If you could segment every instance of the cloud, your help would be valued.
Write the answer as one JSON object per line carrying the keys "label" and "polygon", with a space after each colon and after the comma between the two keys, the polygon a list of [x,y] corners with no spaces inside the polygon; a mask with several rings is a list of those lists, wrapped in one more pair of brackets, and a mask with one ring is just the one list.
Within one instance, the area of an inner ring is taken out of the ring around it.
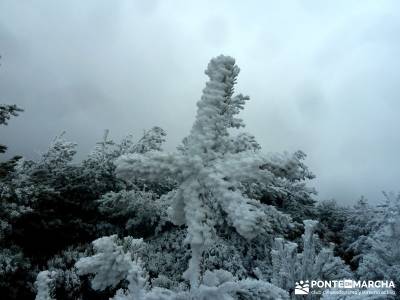
{"label": "cloud", "polygon": [[209,59],[222,53],[234,56],[241,70],[237,91],[250,95],[251,99],[242,115],[249,131],[255,134],[265,151],[304,150],[308,155],[308,163],[317,176],[314,184],[320,192],[320,199],[335,198],[344,203],[353,201],[363,194],[373,201],[380,198],[380,190],[399,190],[396,180],[400,175],[397,155],[400,143],[396,129],[400,127],[400,120],[396,113],[400,109],[398,77],[400,44],[396,35],[400,27],[399,6],[397,1],[342,1],[322,4],[318,1],[256,1],[252,2],[220,1],[189,2],[185,1],[38,1],[34,3],[7,1],[0,2],[0,52],[3,57],[0,69],[0,98],[2,102],[19,104],[26,111],[1,130],[2,142],[9,145],[9,155],[19,153],[31,157],[45,148],[53,136],[66,129],[68,138],[79,143],[79,156],[84,157],[101,137],[104,129],[109,128],[115,140],[130,132],[139,137],[143,130],[155,125],[162,126],[169,133],[167,148],[172,150],[189,131],[195,115],[196,106],[206,79],[203,72]]}

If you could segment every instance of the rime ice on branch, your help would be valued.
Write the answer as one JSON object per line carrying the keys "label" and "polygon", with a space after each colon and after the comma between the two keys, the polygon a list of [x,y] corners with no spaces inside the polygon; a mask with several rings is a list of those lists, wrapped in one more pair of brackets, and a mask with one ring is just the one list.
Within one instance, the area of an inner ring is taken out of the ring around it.
{"label": "rime ice on branch", "polygon": [[234,227],[239,234],[247,239],[252,239],[265,230],[268,221],[257,200],[251,199],[243,193],[241,183],[246,181],[271,182],[278,177],[297,178],[303,173],[302,166],[297,153],[293,156],[268,157],[261,154],[257,143],[252,138],[232,138],[229,129],[244,127],[241,119],[236,117],[250,98],[241,94],[234,96],[234,87],[239,70],[233,58],[221,55],[211,60],[205,73],[210,77],[197,104],[197,115],[189,136],[184,139],[184,145],[175,153],[166,153],[155,151],[142,154],[131,154],[122,156],[117,163],[117,175],[121,178],[127,180],[139,178],[156,181],[168,176],[175,179],[178,184],[176,189],[171,192],[172,204],[170,208],[170,218],[177,225],[186,225],[188,232],[186,241],[190,244],[192,253],[188,269],[183,276],[190,281],[192,287],[198,286],[200,274],[199,264],[205,247],[211,244],[216,234],[215,227],[227,224]]}

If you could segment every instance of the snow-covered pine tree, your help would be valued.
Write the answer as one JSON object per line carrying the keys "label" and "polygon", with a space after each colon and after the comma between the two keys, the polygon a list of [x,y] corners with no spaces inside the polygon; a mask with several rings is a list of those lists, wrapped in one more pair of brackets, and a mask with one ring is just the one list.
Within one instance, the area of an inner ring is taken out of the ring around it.
{"label": "snow-covered pine tree", "polygon": [[65,131],[58,136],[56,136],[49,146],[47,150],[41,155],[41,159],[37,162],[35,167],[37,171],[41,170],[49,173],[50,174],[58,173],[62,173],[67,166],[71,163],[77,151],[76,150],[77,144],[73,142],[67,141],[64,137]]}
{"label": "snow-covered pine tree", "polygon": [[397,293],[399,292],[400,282],[400,194],[396,195],[392,193],[385,193],[386,201],[382,213],[383,219],[378,228],[370,233],[366,242],[370,246],[363,254],[357,272],[362,279],[369,280],[393,280],[397,289]]}
{"label": "snow-covered pine tree", "polygon": [[[296,281],[305,280],[332,280],[337,279],[352,278],[353,276],[348,267],[339,257],[334,256],[333,250],[333,246],[329,248],[321,247],[319,239],[315,232],[318,221],[312,220],[304,220],[304,233],[302,236],[303,247],[302,252],[297,253],[298,245],[295,243],[286,241],[281,238],[276,238],[273,250],[271,252],[273,269],[271,282],[275,285],[280,287],[285,290],[293,292]],[[313,299],[310,294],[307,299]]]}
{"label": "snow-covered pine tree", "polygon": [[97,143],[95,147],[88,156],[83,162],[83,165],[86,175],[93,183],[94,192],[100,195],[104,192],[115,189],[116,183],[114,174],[115,168],[114,162],[115,158],[115,144],[113,140],[109,139],[109,130],[105,130],[101,141]]}
{"label": "snow-covered pine tree", "polygon": [[12,116],[18,116],[18,113],[24,111],[16,105],[15,104],[13,105],[0,104],[0,125],[8,125],[8,119],[9,121]]}
{"label": "snow-covered pine tree", "polygon": [[331,244],[331,243],[335,245],[335,252],[341,256],[343,256],[344,252],[343,246],[344,236],[344,228],[348,219],[349,209],[343,206],[341,206],[335,201],[337,200],[324,200],[319,202],[316,207],[316,217],[315,219],[319,221],[319,225],[317,229],[318,233],[322,240],[326,244]]}
{"label": "snow-covered pine tree", "polygon": [[[165,141],[166,133],[163,129],[157,126],[153,126],[150,130],[144,131],[143,136],[137,142],[132,144],[128,147],[121,146],[118,154],[120,155],[132,153],[140,153],[142,154],[151,151],[162,151],[162,145]],[[121,145],[127,145],[122,142]],[[124,141],[129,140],[125,139]]]}
{"label": "snow-covered pine tree", "polygon": [[[142,136],[138,141],[135,141],[133,136],[129,135],[124,138],[118,143],[109,138],[109,131],[105,130],[102,141],[98,142],[96,146],[86,159],[83,162],[86,174],[94,183],[93,187],[99,195],[110,190],[114,191],[119,188],[117,180],[115,176],[115,161],[119,156],[135,153],[145,153],[149,151],[161,151],[163,142],[164,144],[166,133],[162,128],[156,126],[146,131],[145,130]],[[141,180],[137,180],[134,182],[129,182],[140,187],[146,184]],[[165,181],[160,181],[159,185]]]}
{"label": "snow-covered pine tree", "polygon": [[[18,116],[18,113],[23,111],[24,110],[15,105],[10,105],[0,104],[0,125],[8,125],[8,120],[13,116]],[[11,172],[12,172],[17,163],[20,158],[21,160],[21,156],[14,156],[14,157],[8,160],[4,161],[0,161],[0,179],[5,177]],[[6,152],[7,148],[8,147],[0,143],[0,154]]]}
{"label": "snow-covered pine tree", "polygon": [[357,268],[361,257],[369,248],[368,237],[372,231],[377,229],[382,221],[382,213],[381,209],[370,205],[364,197],[361,197],[352,208],[347,208],[346,219],[342,233],[342,244],[338,245],[344,253],[345,259],[349,262],[353,269]]}
{"label": "snow-covered pine tree", "polygon": [[300,160],[304,157],[298,153],[270,156],[262,155],[255,143],[248,138],[233,140],[229,130],[244,127],[242,120],[236,117],[249,97],[239,94],[234,97],[234,87],[239,70],[233,58],[221,55],[211,60],[205,72],[209,78],[198,105],[196,119],[189,135],[176,153],[150,152],[143,154],[124,155],[117,161],[117,175],[121,178],[127,180],[142,178],[156,182],[163,178],[170,177],[176,180],[178,187],[168,194],[172,204],[170,208],[170,218],[176,225],[187,225],[187,235],[186,242],[190,244],[192,255],[184,277],[189,280],[193,288],[200,285],[200,263],[204,250],[214,242],[217,226],[232,226],[243,238],[252,239],[269,228],[268,219],[262,210],[260,202],[246,195],[243,183],[254,182],[261,182],[264,187],[273,185],[278,181],[284,185],[294,184],[311,176]]}
{"label": "snow-covered pine tree", "polygon": [[[18,113],[23,111],[22,109],[15,105],[12,105],[0,104],[0,125],[8,125],[8,120],[13,116],[18,116]],[[7,147],[4,145],[0,144],[0,153],[4,153],[6,151]]]}

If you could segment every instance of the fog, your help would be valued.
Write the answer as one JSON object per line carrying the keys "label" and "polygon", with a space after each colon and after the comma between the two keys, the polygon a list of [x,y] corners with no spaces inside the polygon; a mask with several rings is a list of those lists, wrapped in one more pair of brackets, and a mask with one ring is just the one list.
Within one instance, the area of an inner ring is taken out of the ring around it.
{"label": "fog", "polygon": [[78,158],[83,158],[101,138],[105,128],[110,129],[111,137],[116,140],[130,133],[139,137],[144,130],[156,125],[165,129],[168,134],[166,149],[171,151],[189,131],[196,112],[196,103],[206,80],[204,72],[209,59],[222,53],[235,57],[240,69],[237,91],[252,97],[241,116],[247,125],[245,130],[254,134],[265,152],[302,150],[308,155],[307,163],[317,177],[311,184],[319,191],[318,199],[336,199],[341,203],[352,203],[364,194],[372,203],[382,201],[381,190],[398,191],[400,174],[400,117],[400,88],[398,72],[400,68],[400,1],[115,1],[20,1],[2,0],[0,4],[0,102],[18,105],[25,110],[20,116],[11,120],[9,126],[0,128],[1,142],[9,147],[8,156],[19,153],[33,159],[43,152],[53,137],[65,130],[67,138],[80,144]]}

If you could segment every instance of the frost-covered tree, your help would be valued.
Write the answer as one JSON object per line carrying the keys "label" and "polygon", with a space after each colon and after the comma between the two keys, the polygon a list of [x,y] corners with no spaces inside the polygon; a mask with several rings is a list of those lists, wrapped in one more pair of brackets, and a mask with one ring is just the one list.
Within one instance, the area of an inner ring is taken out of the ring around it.
{"label": "frost-covered tree", "polygon": [[64,138],[65,131],[60,135],[55,137],[55,139],[51,143],[46,151],[42,154],[40,159],[35,167],[38,169],[45,170],[51,173],[58,172],[62,172],[72,161],[77,151],[76,150],[77,144],[66,140]]}
{"label": "frost-covered tree", "polygon": [[[23,111],[23,110],[15,105],[10,105],[0,104],[0,125],[8,125],[8,120],[13,116],[18,116],[18,113]],[[5,177],[11,172],[12,172],[17,163],[20,158],[21,160],[21,156],[14,156],[14,157],[8,160],[0,162],[0,179]],[[4,144],[0,144],[0,154],[6,152],[7,148]]]}
{"label": "frost-covered tree", "polygon": [[192,250],[188,269],[183,276],[190,281],[192,288],[198,287],[200,283],[200,265],[204,250],[212,244],[216,236],[216,227],[231,226],[244,238],[249,240],[266,231],[269,226],[268,219],[261,208],[262,204],[245,193],[245,185],[251,182],[262,182],[265,186],[269,186],[280,179],[286,185],[309,176],[303,167],[299,154],[291,155],[287,154],[272,156],[262,155],[249,137],[235,139],[231,137],[230,131],[244,126],[243,121],[236,115],[243,109],[245,102],[250,98],[241,94],[234,96],[234,87],[239,70],[233,58],[222,55],[211,60],[205,72],[209,78],[198,105],[196,119],[189,135],[176,153],[168,153],[151,151],[144,154],[123,155],[117,162],[117,173],[120,178],[127,180],[137,178],[144,178],[155,182],[166,177],[175,178],[178,187],[170,193],[172,204],[170,208],[170,219],[177,225],[187,225],[187,242]]}
{"label": "frost-covered tree", "polygon": [[0,104],[0,125],[8,125],[8,119],[9,121],[12,116],[18,116],[18,113],[24,111],[16,105],[12,105]]}
{"label": "frost-covered tree", "polygon": [[334,200],[326,200],[324,201],[320,201],[316,207],[316,213],[318,222],[319,220],[319,225],[317,229],[319,235],[324,243],[327,244],[333,243],[335,246],[335,251],[337,254],[342,256],[344,251],[343,247],[344,239],[344,228],[348,219],[349,208],[341,206]]}
{"label": "frost-covered tree", "polygon": [[261,202],[274,206],[281,211],[290,215],[297,224],[301,227],[301,222],[306,219],[313,219],[317,218],[317,213],[315,207],[315,201],[313,197],[316,193],[315,189],[307,186],[306,181],[315,178],[303,161],[307,155],[301,151],[297,151],[291,155],[287,153],[279,154],[274,154],[272,162],[267,167],[277,175],[271,183],[265,184],[261,190]]}
{"label": "frost-covered tree", "polygon": [[[56,242],[65,246],[70,240],[66,238],[63,240],[55,239],[54,242],[44,248],[43,244],[50,237],[60,235],[56,231],[61,228],[67,229],[66,223],[76,223],[77,215],[73,219],[69,216],[68,205],[66,199],[66,192],[69,188],[70,180],[73,180],[72,174],[78,169],[73,166],[72,161],[76,152],[76,143],[70,142],[65,139],[63,133],[52,140],[48,148],[41,154],[40,158],[34,161],[21,160],[11,177],[9,186],[12,191],[10,202],[23,204],[30,208],[29,213],[18,219],[14,224],[15,230],[13,235],[15,242],[23,246],[29,255],[43,254],[57,246]],[[37,243],[28,242],[27,236],[32,239],[36,239]],[[67,231],[63,233],[67,235]],[[52,251],[59,251],[60,249]]]}
{"label": "frost-covered tree", "polygon": [[118,192],[110,192],[105,194],[97,201],[99,205],[99,211],[107,217],[107,219],[116,224],[118,228],[124,229],[129,232],[133,232],[139,236],[146,237],[153,234],[161,218],[161,209],[159,201],[156,201],[156,195],[151,192],[130,190],[130,191],[122,190]]}
{"label": "frost-covered tree", "polygon": [[136,143],[128,143],[133,139],[125,138],[121,144],[120,149],[118,154],[120,155],[132,153],[140,153],[142,154],[151,151],[162,151],[162,145],[165,141],[166,133],[162,128],[156,126],[144,132],[143,135]]}
{"label": "frost-covered tree", "polygon": [[329,280],[349,278],[353,276],[349,269],[339,257],[334,256],[332,247],[329,248],[321,247],[319,239],[315,232],[318,222],[313,220],[304,220],[304,233],[302,236],[303,247],[302,252],[298,253],[298,244],[286,241],[281,238],[276,238],[273,250],[271,252],[273,269],[271,282],[275,285],[280,287],[285,290],[293,292],[296,281],[305,280]]}
{"label": "frost-covered tree", "polygon": [[[0,104],[0,125],[8,125],[8,119],[9,121],[12,116],[18,116],[19,112],[22,112],[23,110],[17,106],[16,105],[12,105]],[[4,153],[6,151],[7,147],[4,145],[0,144],[0,153]]]}
{"label": "frost-covered tree", "polygon": [[21,248],[14,245],[5,247],[3,242],[0,248],[0,290],[1,294],[5,297],[15,296],[15,294],[19,292],[17,290],[18,286],[12,286],[12,283],[19,283],[18,281],[25,278],[24,273],[27,273],[31,266],[30,260],[25,257]]}
{"label": "frost-covered tree", "polygon": [[70,247],[62,251],[49,259],[46,265],[40,268],[46,269],[51,275],[51,293],[54,298],[58,300],[77,299],[81,299],[82,295],[82,290],[84,290],[85,282],[80,279],[75,264],[79,259],[90,253],[90,245],[81,245],[77,247]]}
{"label": "frost-covered tree", "polygon": [[[21,162],[21,156],[15,156],[8,160],[0,162],[0,293],[4,298],[11,297],[15,297],[18,292],[20,281],[25,279],[30,276],[26,274],[31,266],[30,260],[24,256],[23,250],[20,246],[15,244],[12,237],[15,223],[23,216],[32,211],[31,205],[32,187],[23,187],[13,182],[13,174],[18,166]],[[7,125],[12,116],[18,116],[18,113],[24,111],[15,105],[8,105],[0,104],[0,125]],[[5,145],[0,144],[0,153],[4,153],[7,148]],[[13,282],[18,284],[12,285]],[[19,294],[24,296],[24,293]]]}
{"label": "frost-covered tree", "polygon": [[[137,141],[135,141],[133,136],[129,135],[124,138],[118,143],[109,138],[109,131],[105,130],[102,141],[98,142],[96,146],[86,159],[83,162],[85,172],[91,179],[94,183],[93,187],[99,195],[110,190],[115,190],[119,188],[118,181],[115,176],[115,160],[122,155],[137,153],[141,153],[142,154],[151,151],[161,151],[162,145],[165,140],[166,132],[161,128],[156,126],[144,132],[142,137]],[[147,185],[145,181],[139,179],[129,183],[140,188]],[[157,186],[169,185],[169,183],[163,183],[167,180],[161,181],[161,179]]]}
{"label": "frost-covered tree", "polygon": [[359,267],[357,271],[360,277],[366,280],[381,280],[383,279],[395,281],[395,285],[399,290],[400,282],[400,194],[385,194],[386,198],[386,202],[383,208],[383,221],[376,230],[370,233],[366,242],[369,246],[369,249],[364,252],[361,259]]}
{"label": "frost-covered tree", "polygon": [[372,231],[377,229],[382,221],[382,210],[377,207],[371,206],[364,197],[361,197],[353,207],[347,209],[346,218],[342,234],[342,243],[338,246],[343,249],[344,255],[354,269],[358,267],[359,261],[363,253],[364,253],[369,249],[368,238]]}
{"label": "frost-covered tree", "polygon": [[237,136],[233,138],[233,146],[234,148],[233,152],[240,153],[238,152],[249,151],[256,151],[254,152],[261,150],[261,147],[256,140],[254,136],[249,133],[244,132],[240,132]]}
{"label": "frost-covered tree", "polygon": [[69,245],[83,242],[92,240],[97,236],[88,234],[94,228],[88,220],[90,215],[85,207],[85,195],[72,192],[76,187],[74,181],[78,181],[80,168],[71,164],[76,151],[76,144],[65,140],[63,134],[54,139],[46,151],[35,161],[20,159],[10,173],[0,181],[1,208],[0,213],[1,223],[0,246],[3,250],[0,259],[9,264],[7,271],[2,278],[3,287],[0,291],[5,298],[27,298],[27,294],[33,291],[33,284],[32,279],[36,277],[37,269],[41,269],[49,258]]}
{"label": "frost-covered tree", "polygon": [[109,129],[104,131],[103,139],[99,142],[98,142],[93,150],[89,155],[83,162],[83,166],[86,174],[94,184],[92,185],[95,193],[100,194],[106,191],[112,190],[116,188],[116,183],[114,174],[115,168],[114,162],[115,158],[115,148],[116,146],[113,140],[109,139]]}

